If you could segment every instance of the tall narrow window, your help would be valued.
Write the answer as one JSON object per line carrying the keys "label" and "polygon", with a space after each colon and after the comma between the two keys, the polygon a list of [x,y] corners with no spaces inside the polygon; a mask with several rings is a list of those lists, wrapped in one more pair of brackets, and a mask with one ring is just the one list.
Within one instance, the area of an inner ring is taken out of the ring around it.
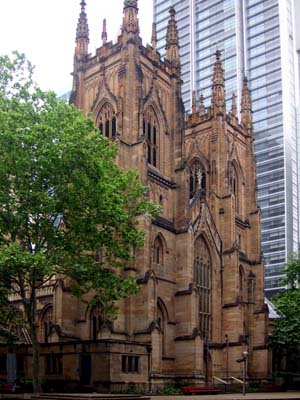
{"label": "tall narrow window", "polygon": [[108,119],[106,119],[105,127],[105,131],[104,132],[105,136],[109,138],[110,134],[110,120]]}
{"label": "tall narrow window", "polygon": [[53,323],[53,308],[52,306],[48,306],[42,315],[40,326],[40,338],[41,342],[48,343],[50,331],[51,327]]}
{"label": "tall narrow window", "polygon": [[102,107],[98,117],[99,125],[99,132],[104,136],[111,139],[115,138],[116,134],[116,116],[112,106],[108,103],[105,103],[103,107]]}
{"label": "tall narrow window", "polygon": [[114,138],[116,135],[116,118],[117,117],[113,116],[112,121],[112,137]]}
{"label": "tall narrow window", "polygon": [[230,181],[231,191],[234,196],[235,202],[235,206],[236,212],[239,212],[239,192],[238,181],[238,177],[236,169],[232,163],[230,171]]}
{"label": "tall narrow window", "polygon": [[198,294],[198,300],[199,304],[198,308],[199,316],[199,327],[201,334],[205,337],[209,338],[211,333],[211,265],[211,260],[208,248],[205,242],[201,236],[195,241],[194,258],[194,278]]}
{"label": "tall narrow window", "polygon": [[98,336],[98,332],[99,332],[103,324],[103,321],[101,313],[101,306],[102,305],[98,304],[96,305],[95,305],[91,312],[90,318],[91,338],[92,340],[96,340]]}
{"label": "tall narrow window", "polygon": [[159,303],[157,305],[157,322],[160,328],[161,332],[161,353],[163,357],[166,353],[166,329],[167,323],[166,318],[164,314],[163,310]]}
{"label": "tall narrow window", "polygon": [[214,159],[212,162],[212,184],[216,184],[216,162]]}
{"label": "tall narrow window", "polygon": [[255,301],[255,276],[251,271],[248,276],[248,302],[250,303],[254,303]]}
{"label": "tall narrow window", "polygon": [[153,262],[157,264],[163,265],[163,247],[162,240],[158,237],[157,237],[154,242],[153,251]]}
{"label": "tall narrow window", "polygon": [[199,161],[195,161],[189,168],[189,196],[190,200],[194,199],[198,193],[200,195],[205,195],[206,185],[206,176],[204,170]]}
{"label": "tall narrow window", "polygon": [[159,138],[158,121],[155,113],[152,107],[148,107],[144,114],[143,123],[143,133],[147,141],[147,159],[148,163],[158,168],[159,160]]}
{"label": "tall narrow window", "polygon": [[244,272],[242,266],[240,266],[239,271],[239,297],[240,301],[243,301],[244,299]]}

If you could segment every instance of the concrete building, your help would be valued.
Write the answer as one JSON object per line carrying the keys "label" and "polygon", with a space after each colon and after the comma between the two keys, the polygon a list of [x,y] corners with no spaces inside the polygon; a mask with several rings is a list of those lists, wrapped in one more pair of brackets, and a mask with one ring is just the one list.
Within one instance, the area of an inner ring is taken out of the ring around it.
{"label": "concrete building", "polygon": [[209,96],[211,84],[212,62],[216,48],[223,52],[226,84],[226,99],[228,104],[233,92],[237,97],[237,101],[240,105],[243,80],[245,73],[249,78],[252,99],[253,123],[257,169],[258,200],[262,211],[262,229],[263,251],[266,263],[266,273],[265,277],[266,293],[269,297],[283,287],[281,281],[284,274],[284,264],[292,252],[298,251],[299,229],[298,211],[299,207],[298,190],[296,114],[298,93],[297,89],[296,56],[294,25],[294,4],[291,0],[154,0],[154,16],[157,28],[158,49],[163,56],[165,52],[163,40],[166,30],[168,15],[168,9],[172,4],[177,12],[183,84],[183,98],[187,109],[191,109],[193,89],[198,97],[202,94],[205,102]]}

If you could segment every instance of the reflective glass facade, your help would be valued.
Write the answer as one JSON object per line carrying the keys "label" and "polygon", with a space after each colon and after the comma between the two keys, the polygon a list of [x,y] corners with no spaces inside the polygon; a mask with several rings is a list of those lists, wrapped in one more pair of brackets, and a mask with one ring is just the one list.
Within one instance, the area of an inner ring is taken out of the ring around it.
{"label": "reflective glass facade", "polygon": [[298,183],[296,109],[298,91],[295,83],[297,61],[294,36],[294,13],[292,0],[154,0],[154,18],[157,24],[159,51],[164,55],[165,38],[169,7],[173,5],[176,11],[180,38],[184,101],[187,111],[191,108],[192,90],[196,90],[198,99],[202,92],[207,103],[211,93],[212,68],[217,48],[223,52],[222,56],[226,82],[226,97],[229,102],[233,91],[237,94],[239,105],[244,72],[249,77],[252,96],[255,149],[257,168],[258,199],[262,210],[262,228],[263,250],[266,262],[266,273],[265,282],[266,292],[270,295],[282,288],[283,266],[289,254],[298,250],[299,229],[298,218]]}

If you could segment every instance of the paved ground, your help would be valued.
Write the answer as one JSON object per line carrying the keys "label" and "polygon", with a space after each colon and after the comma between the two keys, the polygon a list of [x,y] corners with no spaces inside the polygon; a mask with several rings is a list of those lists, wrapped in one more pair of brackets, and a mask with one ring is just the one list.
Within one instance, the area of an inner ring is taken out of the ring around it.
{"label": "paved ground", "polygon": [[[146,397],[150,397],[151,400],[290,400],[288,399],[295,400],[295,399],[300,400],[300,391],[287,391],[289,392],[259,393],[248,393],[244,396],[240,393],[229,394],[209,395],[192,395],[184,396],[180,395],[160,396],[144,396]],[[10,395],[4,394],[0,394],[0,399],[30,399],[32,395],[28,394]],[[93,396],[86,395],[87,400]]]}
{"label": "paved ground", "polygon": [[244,400],[242,399],[251,400],[278,400],[285,399],[283,400],[292,399],[300,399],[300,392],[296,391],[287,391],[289,392],[259,393],[249,393],[244,396],[240,393],[229,394],[209,395],[202,395],[176,396],[178,395],[172,396],[155,396],[151,397],[151,400]]}

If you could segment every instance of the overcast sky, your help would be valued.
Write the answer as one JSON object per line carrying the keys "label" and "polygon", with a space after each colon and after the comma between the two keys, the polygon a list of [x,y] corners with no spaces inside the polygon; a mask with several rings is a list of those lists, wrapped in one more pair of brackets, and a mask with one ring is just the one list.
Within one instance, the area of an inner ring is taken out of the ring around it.
{"label": "overcast sky", "polygon": [[[58,94],[62,94],[71,89],[72,80],[70,75],[72,71],[76,29],[80,8],[80,0],[0,0],[1,6],[0,41],[0,54],[9,54],[14,50],[25,53],[28,59],[36,66],[35,79],[44,90],[49,89],[53,90]],[[94,54],[95,48],[100,47],[101,43],[102,22],[103,18],[107,18],[108,39],[115,41],[122,21],[123,0],[86,0],[87,5],[86,10],[88,17],[90,36],[89,52]],[[139,0],[139,14],[141,35],[144,43],[149,43],[151,39],[152,13],[152,0]]]}

